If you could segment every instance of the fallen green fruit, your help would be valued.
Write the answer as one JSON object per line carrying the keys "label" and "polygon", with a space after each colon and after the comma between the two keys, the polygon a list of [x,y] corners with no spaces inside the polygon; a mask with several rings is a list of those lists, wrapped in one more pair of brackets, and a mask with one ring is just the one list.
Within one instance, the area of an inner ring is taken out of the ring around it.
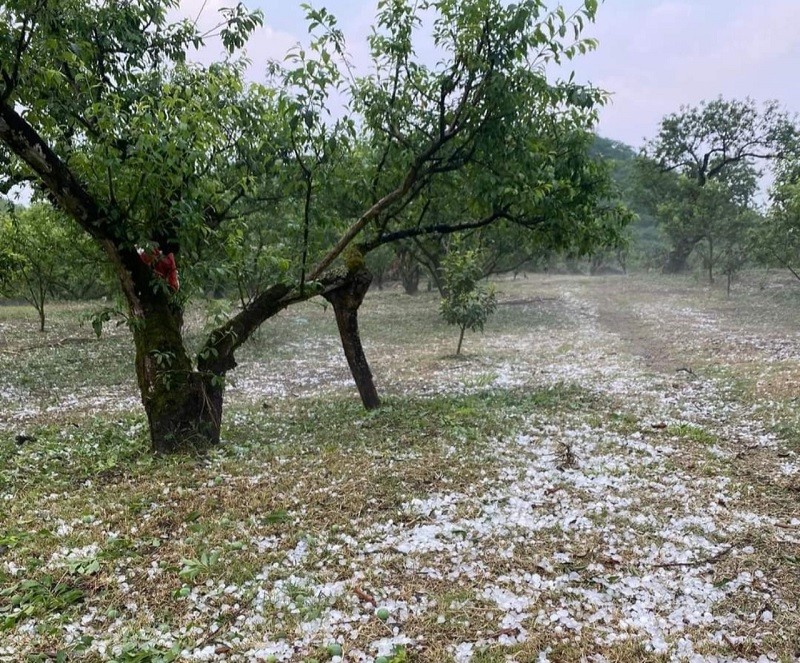
{"label": "fallen green fruit", "polygon": [[376,616],[383,621],[386,621],[389,617],[389,612],[387,608],[380,608],[376,610]]}
{"label": "fallen green fruit", "polygon": [[341,657],[343,653],[343,650],[341,645],[337,643],[332,643],[327,646],[327,650],[331,657]]}

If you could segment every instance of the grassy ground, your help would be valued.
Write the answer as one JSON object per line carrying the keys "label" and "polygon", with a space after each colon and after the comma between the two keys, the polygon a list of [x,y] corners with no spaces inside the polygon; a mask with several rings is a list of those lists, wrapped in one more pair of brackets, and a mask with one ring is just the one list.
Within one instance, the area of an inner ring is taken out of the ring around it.
{"label": "grassy ground", "polygon": [[[28,309],[0,308],[0,660],[402,661],[795,661],[800,654],[800,420],[795,401],[800,390],[800,298],[792,284],[751,276],[731,297],[686,279],[539,277],[498,282],[501,304],[485,335],[466,337],[464,358],[452,357],[457,334],[438,320],[434,295],[407,297],[396,290],[370,293],[362,314],[364,342],[386,404],[374,414],[360,410],[339,348],[331,312],[314,302],[281,314],[243,351],[229,394],[223,445],[205,458],[151,458],[132,380],[130,342],[123,326],[98,339],[81,319],[87,307],[56,307],[49,332],[39,335]],[[189,323],[198,335],[204,323],[198,314]]]}

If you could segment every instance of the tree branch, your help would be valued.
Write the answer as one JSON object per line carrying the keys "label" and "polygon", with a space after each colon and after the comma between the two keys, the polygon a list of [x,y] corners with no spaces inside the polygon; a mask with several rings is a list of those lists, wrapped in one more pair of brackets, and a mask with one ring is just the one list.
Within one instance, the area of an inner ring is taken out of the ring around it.
{"label": "tree branch", "polygon": [[456,224],[436,224],[401,230],[384,235],[369,242],[363,246],[364,252],[369,252],[385,244],[399,241],[405,239],[434,234],[443,235],[487,226],[496,221],[510,218],[505,211],[499,211],[475,221]]}
{"label": "tree branch", "polygon": [[114,229],[111,222],[105,215],[99,205],[72,173],[63,161],[58,157],[30,124],[7,103],[0,101],[0,140],[35,173],[61,208],[71,216],[88,232],[97,239],[111,239],[115,237]]}
{"label": "tree branch", "polygon": [[236,367],[235,352],[265,321],[291,305],[299,303],[341,287],[349,277],[349,273],[334,271],[319,279],[315,288],[298,289],[286,284],[278,284],[271,286],[257,296],[224,325],[210,333],[198,356],[198,369],[203,372],[208,372],[218,375],[222,375]]}

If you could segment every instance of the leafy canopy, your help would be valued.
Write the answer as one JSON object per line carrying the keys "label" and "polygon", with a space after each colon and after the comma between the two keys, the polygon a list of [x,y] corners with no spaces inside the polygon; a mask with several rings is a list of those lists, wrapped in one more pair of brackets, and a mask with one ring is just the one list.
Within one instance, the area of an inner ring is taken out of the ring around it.
{"label": "leafy canopy", "polygon": [[[176,307],[210,281],[236,282],[241,307],[229,324],[211,333],[204,355],[232,352],[275,310],[275,301],[296,301],[318,292],[304,284],[319,279],[348,246],[356,242],[363,253],[414,236],[447,234],[495,224],[540,232],[550,243],[590,245],[617,231],[624,218],[603,201],[608,176],[586,157],[591,127],[606,94],[571,79],[550,81],[545,68],[595,48],[595,41],[580,37],[586,22],[594,19],[598,2],[586,0],[572,15],[538,0],[509,4],[494,0],[380,1],[369,42],[370,66],[354,71],[334,16],[306,6],[310,41],[293,49],[283,63],[270,63],[265,84],[247,82],[239,49],[263,19],[240,4],[224,12],[216,34],[202,34],[192,21],[169,22],[167,16],[178,0],[135,0],[89,3],[78,0],[13,0],[0,6],[0,132],[4,151],[0,179],[5,188],[25,180],[53,200],[101,244],[116,268],[130,308],[139,311],[144,273],[136,253],[154,246],[177,257],[182,283],[180,294],[164,292]],[[230,57],[208,66],[190,63],[188,54],[208,39],[220,37]],[[422,34],[431,34],[438,61],[429,64],[415,52]],[[331,115],[338,103],[345,112]]]}

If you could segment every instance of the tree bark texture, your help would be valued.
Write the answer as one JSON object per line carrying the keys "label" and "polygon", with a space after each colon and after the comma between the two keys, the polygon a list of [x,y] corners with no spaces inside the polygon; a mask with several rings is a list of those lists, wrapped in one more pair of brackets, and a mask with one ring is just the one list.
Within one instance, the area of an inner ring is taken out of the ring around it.
{"label": "tree bark texture", "polygon": [[223,375],[196,371],[182,339],[182,311],[164,292],[143,296],[138,299],[144,314],[133,322],[133,331],[136,353],[135,360],[137,377],[142,401],[148,420],[153,450],[159,453],[169,453],[191,450],[199,450],[219,442],[223,397]]}
{"label": "tree bark texture", "polygon": [[332,304],[344,352],[365,409],[377,409],[380,405],[380,401],[370,368],[361,342],[358,324],[358,310],[371,284],[372,276],[366,267],[350,274],[344,284],[325,293],[324,297]]}

